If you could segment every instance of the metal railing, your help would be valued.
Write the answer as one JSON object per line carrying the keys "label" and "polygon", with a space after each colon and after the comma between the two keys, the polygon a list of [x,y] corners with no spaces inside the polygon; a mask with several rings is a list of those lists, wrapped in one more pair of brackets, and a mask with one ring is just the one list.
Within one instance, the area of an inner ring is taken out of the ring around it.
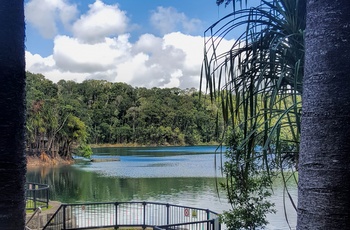
{"label": "metal railing", "polygon": [[37,225],[38,225],[37,229],[39,229],[39,216],[41,212],[41,208],[39,207],[37,208],[36,208],[32,215],[30,217],[25,224],[25,230],[31,230],[28,226],[29,224],[33,219],[36,214],[37,216]]}
{"label": "metal railing", "polygon": [[202,229],[209,230],[217,230],[221,229],[220,226],[219,221],[217,220],[208,220],[206,221],[200,221],[184,223],[175,224],[162,226],[154,226],[153,229],[156,230],[172,230],[176,229],[187,230],[204,230]]}
{"label": "metal railing", "polygon": [[209,210],[169,204],[152,202],[108,202],[109,203],[62,204],[43,229],[57,230],[84,229],[103,228],[112,227],[116,228],[125,227],[130,227],[144,229],[148,228],[159,229],[182,229],[219,230],[220,226],[218,220],[218,214]]}
{"label": "metal railing", "polygon": [[41,184],[37,183],[27,182],[26,185],[26,210],[36,210],[37,206],[42,208],[44,207],[48,208],[49,204],[49,186],[45,184]]}

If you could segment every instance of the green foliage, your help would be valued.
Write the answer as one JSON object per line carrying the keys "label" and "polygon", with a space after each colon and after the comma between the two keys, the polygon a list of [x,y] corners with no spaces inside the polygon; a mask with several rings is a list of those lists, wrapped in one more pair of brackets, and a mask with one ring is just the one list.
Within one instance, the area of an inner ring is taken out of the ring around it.
{"label": "green foliage", "polygon": [[81,156],[86,158],[90,158],[93,153],[93,152],[90,146],[86,144],[81,144],[75,151],[75,153],[76,155]]}
{"label": "green foliage", "polygon": [[69,137],[72,141],[78,140],[85,141],[87,136],[86,127],[84,123],[77,117],[73,115],[69,115],[67,121],[67,125],[65,126],[67,129],[67,133],[70,134]]}
{"label": "green foliage", "polygon": [[[265,177],[270,178],[274,171],[295,170],[298,166],[302,88],[302,82],[304,71],[304,40],[306,5],[306,0],[263,0],[258,7],[234,9],[234,12],[214,23],[205,33],[205,54],[202,71],[202,78],[206,80],[209,93],[213,101],[221,102],[222,114],[227,129],[241,135],[231,152],[236,154],[228,154],[230,165],[226,165],[227,189],[231,187],[240,187],[251,184],[252,187],[263,191],[269,187]],[[235,31],[244,31],[236,39],[229,50],[222,51],[225,36],[231,39]],[[229,201],[234,204],[241,203],[240,197],[228,193]],[[228,0],[217,0],[218,5],[232,2],[234,6],[236,1]],[[243,171],[242,183],[233,181]],[[226,222],[231,219],[235,224],[231,214],[227,214]],[[260,154],[255,151],[256,146],[262,147]],[[257,172],[262,173],[260,179],[256,181]],[[263,223],[260,218],[255,218],[256,223]],[[251,204],[245,203],[247,210]],[[236,168],[240,165],[244,165],[242,169]],[[267,207],[264,203],[261,203],[262,207]],[[264,198],[264,192],[259,197]],[[269,211],[264,208],[261,211]]]}
{"label": "green foliage", "polygon": [[141,145],[193,145],[219,142],[220,134],[223,129],[223,122],[220,127],[215,125],[216,116],[219,111],[217,107],[211,104],[209,100],[199,100],[199,93],[194,89],[181,90],[177,88],[165,89],[154,88],[150,89],[142,88],[135,88],[123,83],[113,83],[102,80],[88,80],[81,83],[62,80],[55,84],[39,74],[27,73],[27,142],[29,154],[39,154],[44,151],[54,156],[58,154],[63,157],[70,158],[74,152],[80,155],[90,155],[87,144],[122,144],[133,143]]}
{"label": "green foliage", "polygon": [[272,184],[270,176],[266,173],[266,169],[264,169],[258,161],[258,154],[262,154],[261,153],[253,151],[252,160],[247,161],[247,155],[245,151],[238,146],[242,138],[238,135],[232,132],[227,142],[229,147],[226,152],[226,156],[228,160],[224,163],[223,171],[227,179],[226,183],[220,183],[226,191],[229,201],[232,205],[232,209],[224,212],[221,216],[221,221],[226,225],[228,229],[261,229],[268,223],[266,220],[266,214],[276,212],[273,208],[274,205],[265,199],[271,197],[270,187]]}
{"label": "green foliage", "polygon": [[[266,150],[277,141],[285,141],[291,143],[297,143],[299,139],[302,85],[304,52],[305,6],[305,1],[270,0],[272,1],[263,1],[262,5],[255,8],[238,10],[220,20],[207,30],[206,49],[202,78],[207,79],[208,89],[213,99],[216,98],[222,105],[225,124],[234,128],[243,128],[243,137],[241,145],[261,145]],[[230,32],[241,28],[245,27],[244,32],[235,42],[230,50],[219,53],[223,36],[230,36]],[[278,134],[289,133],[293,134],[286,139]]]}

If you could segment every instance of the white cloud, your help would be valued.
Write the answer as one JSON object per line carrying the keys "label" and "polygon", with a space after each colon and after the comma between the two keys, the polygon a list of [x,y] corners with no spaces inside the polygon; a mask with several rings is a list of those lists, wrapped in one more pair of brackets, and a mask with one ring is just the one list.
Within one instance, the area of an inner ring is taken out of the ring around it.
{"label": "white cloud", "polygon": [[[199,83],[201,67],[204,56],[204,38],[200,36],[192,36],[188,35],[178,32],[170,33],[164,36],[164,46],[169,47],[175,47],[181,50],[186,54],[183,61],[181,69],[182,75],[178,77],[179,81],[179,88],[189,88],[193,87],[197,88],[199,87]],[[223,39],[219,48],[217,51],[218,53],[228,51],[234,42],[224,39]]]}
{"label": "white cloud", "polygon": [[161,48],[160,44],[164,43],[163,42],[163,39],[152,34],[144,34],[140,36],[138,41],[135,44],[133,48],[134,52],[141,52],[150,53],[154,52],[155,47],[157,47]]}
{"label": "white cloud", "polygon": [[[199,88],[200,70],[203,58],[203,37],[187,35],[180,32],[166,33],[162,38],[151,34],[142,34],[135,43],[129,42],[130,36],[125,33],[128,27],[128,19],[125,12],[121,11],[117,5],[108,5],[99,0],[89,6],[89,11],[82,15],[76,21],[72,23],[75,8],[64,0],[32,0],[27,6],[27,12],[41,12],[39,9],[30,9],[41,2],[49,7],[51,13],[44,14],[49,18],[47,24],[43,23],[38,27],[43,29],[51,23],[55,24],[60,17],[62,23],[71,24],[73,35],[56,35],[54,39],[53,54],[45,57],[26,51],[27,70],[34,73],[41,73],[51,80],[56,82],[62,79],[73,80],[80,82],[86,79],[102,79],[114,82],[124,82],[139,87],[178,87],[183,89],[192,87]],[[191,25],[197,25],[196,20],[190,20],[183,14],[172,8],[159,8],[152,18],[153,22],[160,22],[159,27],[164,33],[180,26],[192,30]],[[223,49],[228,49],[233,42],[224,40],[220,43]],[[68,11],[57,10],[64,8]],[[64,17],[65,12],[69,17]],[[40,20],[36,18],[32,21]],[[57,33],[56,31],[50,33]]]}
{"label": "white cloud", "polygon": [[150,19],[151,23],[162,35],[176,31],[183,31],[186,33],[190,33],[194,32],[201,31],[203,30],[202,26],[202,22],[198,19],[190,19],[183,13],[178,12],[175,8],[171,7],[166,8],[162,7],[158,7],[156,11],[154,12],[153,13]]}
{"label": "white cloud", "polygon": [[78,11],[76,5],[70,4],[65,0],[30,0],[25,6],[25,14],[27,22],[32,24],[36,28],[37,28],[42,36],[46,38],[53,38],[58,32],[58,23],[62,23],[68,30],[72,21],[76,18]]}
{"label": "white cloud", "polygon": [[122,34],[126,31],[128,23],[128,19],[125,12],[120,10],[117,5],[105,5],[101,0],[96,0],[94,4],[89,5],[89,11],[85,14],[80,17],[80,19],[75,22],[73,26],[73,33],[75,37],[87,43],[91,43],[92,44],[103,41],[105,37],[115,36]]}
{"label": "white cloud", "polygon": [[67,80],[73,80],[79,82],[83,81],[86,77],[85,74],[80,74],[68,72],[63,72],[59,70],[56,66],[55,61],[52,55],[51,55],[47,57],[41,57],[41,56],[37,54],[33,54],[27,51],[25,52],[26,60],[26,70],[31,72],[34,73],[40,73],[44,75],[45,77],[54,82],[57,82],[62,79]]}
{"label": "white cloud", "polygon": [[184,61],[186,58],[186,53],[182,50],[174,46],[166,46],[164,39],[150,34],[143,34],[139,39],[133,46],[133,54],[141,54],[145,57],[142,66],[141,71],[135,71],[131,81],[130,82],[132,85],[150,87],[166,87],[170,84],[174,87],[178,87],[178,74],[184,66]]}
{"label": "white cloud", "polygon": [[188,73],[198,73],[199,70],[200,72],[201,62],[202,61],[204,56],[203,49],[203,37],[186,35],[179,32],[174,32],[176,33],[171,33],[164,36],[165,46],[172,46],[182,50],[186,53],[186,56],[184,62],[184,71]]}
{"label": "white cloud", "polygon": [[55,62],[53,59],[52,55],[48,56],[49,57],[44,58],[37,54],[34,54],[34,55],[27,51],[25,52],[26,60],[26,69],[32,72],[37,73],[42,73],[50,71],[55,68]]}
{"label": "white cloud", "polygon": [[[55,82],[61,79],[81,81],[88,79],[102,79],[114,82],[124,82],[139,87],[178,87],[183,89],[192,87],[199,88],[200,70],[203,58],[203,38],[198,36],[196,37],[176,32],[159,37],[149,34],[142,35],[136,43],[130,43],[128,35],[121,35],[115,38],[105,38],[104,41],[96,44],[87,44],[74,37],[64,36],[56,36],[54,44],[54,54],[44,58],[38,55],[34,55],[26,51],[27,70],[36,73],[42,73],[51,80]],[[221,49],[226,50],[231,46],[232,41],[223,40],[221,43]]]}
{"label": "white cloud", "polygon": [[104,38],[104,41],[96,44],[89,44],[83,43],[78,39],[66,36],[56,36],[54,43],[54,51],[53,56],[57,67],[62,71],[67,71],[79,73],[92,73],[106,71],[112,68],[120,62],[127,54],[130,46],[126,35],[115,38]]}

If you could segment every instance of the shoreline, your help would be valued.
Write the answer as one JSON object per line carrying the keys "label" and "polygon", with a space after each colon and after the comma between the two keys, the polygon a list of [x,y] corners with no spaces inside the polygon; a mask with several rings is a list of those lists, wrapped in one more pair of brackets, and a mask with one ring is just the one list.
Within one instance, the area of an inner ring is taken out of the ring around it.
{"label": "shoreline", "polygon": [[74,164],[75,161],[73,159],[69,160],[64,159],[60,157],[52,158],[48,156],[45,154],[41,154],[40,157],[32,156],[26,156],[27,164],[27,168],[46,167],[56,167],[65,165],[69,165]]}
{"label": "shoreline", "polygon": [[88,145],[92,148],[100,148],[117,147],[154,147],[165,147],[188,146],[211,146],[215,145],[217,146],[221,144],[216,142],[212,142],[210,143],[203,143],[196,145],[166,145],[145,145],[134,143],[126,143],[120,144],[122,143],[114,144],[90,144]]}
{"label": "shoreline", "polygon": [[[49,156],[45,153],[43,153],[39,156],[26,156],[27,164],[27,168],[48,167],[57,167],[66,165],[70,165],[75,163],[75,159],[65,159],[61,157],[57,157],[53,158]],[[108,148],[121,147],[119,148],[126,147],[140,147],[138,148],[147,147],[162,147],[159,145],[142,145],[134,143],[124,143],[122,144],[90,144],[91,149],[92,148]],[[217,143],[208,143],[204,144],[196,145],[197,146],[205,146],[220,145]],[[178,146],[176,145],[163,145],[161,146],[171,147]],[[180,146],[191,146],[189,145],[177,145]]]}

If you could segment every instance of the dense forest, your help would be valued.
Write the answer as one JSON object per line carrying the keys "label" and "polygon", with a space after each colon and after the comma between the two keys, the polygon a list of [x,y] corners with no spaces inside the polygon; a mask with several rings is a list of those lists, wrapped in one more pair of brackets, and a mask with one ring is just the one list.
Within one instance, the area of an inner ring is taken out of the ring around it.
{"label": "dense forest", "polygon": [[218,121],[220,110],[204,95],[200,96],[195,88],[183,90],[176,88],[136,88],[124,83],[113,83],[103,80],[87,80],[81,83],[62,80],[55,84],[40,74],[27,73],[26,97],[27,109],[26,121],[27,141],[27,155],[39,155],[43,152],[53,157],[60,156],[64,158],[71,158],[73,154],[87,156],[91,154],[90,144],[120,144],[151,145],[193,145],[214,143],[218,142],[223,130],[222,122]]}

